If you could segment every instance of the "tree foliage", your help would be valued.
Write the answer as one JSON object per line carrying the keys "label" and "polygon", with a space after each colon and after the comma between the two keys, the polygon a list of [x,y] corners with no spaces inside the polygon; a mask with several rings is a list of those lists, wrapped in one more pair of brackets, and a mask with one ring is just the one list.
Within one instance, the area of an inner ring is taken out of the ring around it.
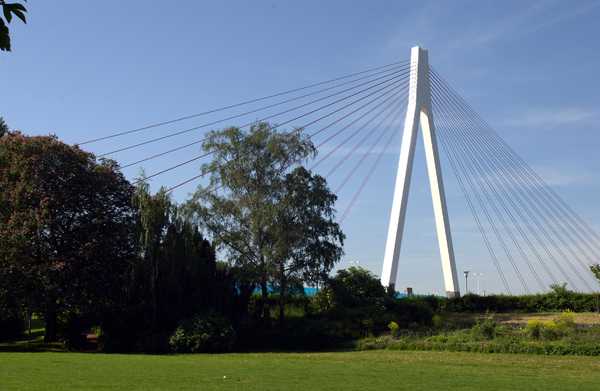
{"label": "tree foliage", "polygon": [[4,20],[0,15],[0,51],[11,51],[11,45],[10,32],[8,26],[12,21],[14,15],[18,18],[24,23],[26,23],[26,15],[27,10],[23,4],[15,2],[8,2],[4,0],[0,0],[0,5],[2,8],[2,13]]}
{"label": "tree foliage", "polygon": [[8,126],[2,117],[0,117],[0,138],[6,134],[8,134],[9,130]]}
{"label": "tree foliage", "polygon": [[103,326],[102,348],[111,351],[140,351],[163,352],[168,349],[168,338],[181,321],[203,313],[220,314],[231,318],[237,294],[231,269],[219,267],[212,244],[204,238],[198,227],[183,216],[179,208],[169,197],[163,189],[154,194],[150,192],[148,184],[143,180],[138,183],[132,199],[136,210],[136,231],[139,254],[133,273],[127,284],[127,294]]}
{"label": "tree foliage", "polygon": [[600,264],[594,264],[596,265],[591,265],[590,268],[591,271],[598,281],[599,284],[600,282]]}
{"label": "tree foliage", "polygon": [[141,262],[139,275],[143,278],[135,285],[144,287],[145,291],[141,296],[147,298],[151,316],[149,322],[152,330],[170,330],[182,319],[202,310],[206,310],[213,307],[211,302],[212,290],[216,272],[216,261],[215,252],[210,242],[203,237],[198,228],[182,216],[179,209],[162,189],[153,196],[149,193],[147,184],[142,182],[137,188],[133,199],[138,211],[138,230]]}
{"label": "tree foliage", "polygon": [[55,137],[28,137],[16,132],[0,138],[0,237],[0,280],[10,285],[10,293],[19,296],[21,304],[44,314],[47,328],[46,336],[50,341],[56,337],[56,321],[58,312],[81,313],[99,313],[121,295],[123,280],[135,257],[135,213],[131,201],[133,189],[118,170],[114,162],[108,160],[97,164],[93,155],[59,142]]}
{"label": "tree foliage", "polygon": [[380,280],[368,270],[358,267],[349,267],[351,268],[339,270],[336,275],[328,280],[325,288],[319,293],[325,300],[325,308],[333,311],[357,308],[374,307],[383,307],[385,299],[388,295],[385,289],[381,284]]}
{"label": "tree foliage", "polygon": [[216,244],[226,252],[230,261],[236,266],[243,269],[243,279],[246,284],[260,287],[264,303],[268,295],[269,285],[278,287],[283,301],[288,283],[315,282],[327,274],[342,255],[341,247],[344,237],[334,218],[333,204],[336,198],[329,190],[324,179],[299,166],[307,158],[314,156],[316,152],[314,145],[299,129],[285,133],[276,131],[268,123],[258,123],[246,132],[234,127],[210,133],[203,145],[204,150],[212,154],[213,160],[202,168],[203,173],[210,176],[210,184],[197,191],[188,208],[208,229],[213,236]]}

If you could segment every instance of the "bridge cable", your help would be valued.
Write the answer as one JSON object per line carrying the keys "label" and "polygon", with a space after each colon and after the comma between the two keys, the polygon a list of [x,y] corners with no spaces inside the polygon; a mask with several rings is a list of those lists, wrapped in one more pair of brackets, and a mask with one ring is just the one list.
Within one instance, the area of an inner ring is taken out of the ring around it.
{"label": "bridge cable", "polygon": [[[549,269],[536,247],[532,242],[527,234],[517,221],[515,225],[528,245],[531,251],[535,256],[542,267],[553,283],[558,283],[558,281],[551,269]],[[526,227],[532,232],[539,245],[545,249],[547,254],[551,257],[553,256],[546,245],[529,223],[519,208],[516,207],[515,202],[510,196],[509,194],[504,194],[505,197],[519,216],[521,220],[525,222]],[[473,134],[468,131],[471,126],[466,124],[460,124],[463,126],[458,126],[457,129],[466,129],[467,131],[457,137],[461,137],[460,142],[467,144],[469,141],[477,139],[477,133]],[[498,185],[501,186],[510,192],[510,187],[515,185],[509,183],[504,176],[497,175],[489,177],[496,180],[500,177],[504,183]],[[499,172],[504,169],[497,165],[490,169],[490,173]],[[433,92],[434,104],[435,109],[437,105],[438,93],[435,89]],[[482,155],[479,150],[480,155],[491,159],[486,163],[493,164],[491,158],[495,157],[491,153],[487,155]],[[521,209],[528,211],[528,209],[523,206],[523,202],[518,199],[517,203]],[[436,116],[442,116],[439,112]]]}
{"label": "bridge cable", "polygon": [[[163,136],[153,138],[137,143],[129,145],[98,155],[98,157],[103,157],[153,143],[184,134],[233,119],[238,118],[276,106],[289,102],[285,101],[231,116],[226,118],[213,121],[197,126],[173,132]],[[243,126],[249,126],[255,123],[267,120],[290,112],[330,98],[356,89],[363,86],[385,78],[389,76],[394,76],[376,84],[360,90],[357,92],[345,97],[345,99],[352,97],[408,74],[407,72],[399,71],[394,72],[394,73],[376,78],[328,95],[277,113],[263,118],[257,121],[253,121]],[[291,100],[297,100],[295,98]]]}
{"label": "bridge cable", "polygon": [[[573,232],[578,238],[595,256],[598,252],[597,248],[594,250],[594,241],[585,232],[581,232],[582,226],[578,224],[575,220],[579,219],[583,224],[587,224],[575,212],[573,217],[565,214],[561,204],[566,208],[570,208],[551,187],[547,185],[543,179],[500,137],[496,131],[488,124],[466,103],[465,104],[466,108],[475,115],[485,128],[487,137],[501,144],[500,148],[508,158],[511,163],[515,166],[519,173],[525,177],[525,181],[540,193],[540,199],[546,199],[554,208],[549,210],[557,217],[554,221],[562,222],[566,226],[565,222],[568,222]],[[588,233],[592,236],[597,234],[592,230]],[[465,102],[462,97],[454,93],[461,100]],[[585,253],[579,246],[578,251]],[[596,257],[591,262],[597,262]],[[550,196],[554,193],[555,197]],[[569,230],[565,231],[568,235]]]}
{"label": "bridge cable", "polygon": [[[318,94],[331,89],[339,87],[341,85],[337,85],[332,87],[297,97],[292,98],[285,101],[266,106],[247,112],[228,117],[224,119],[211,122],[211,123],[188,129],[176,133],[185,133],[188,131],[195,130],[229,120],[241,117],[256,112],[264,110],[310,96]],[[200,144],[205,141],[206,137],[201,138],[201,139],[164,151],[148,156],[136,161],[121,166],[122,169],[128,168],[139,164],[148,161],[179,151],[192,146]]]}
{"label": "bridge cable", "polygon": [[[395,105],[397,105],[406,99],[406,95],[402,95],[400,98],[393,101],[362,125],[356,129],[340,143],[333,148],[311,166],[310,169],[313,170],[330,157],[357,135],[364,130],[368,129],[369,125]],[[373,134],[373,132],[369,132],[360,140],[355,148],[348,152],[346,159],[360,146],[364,144],[369,137]],[[330,140],[332,136],[336,136],[341,132],[339,131],[320,143],[316,149],[320,148]],[[388,117],[384,117],[384,119],[375,126],[374,129],[378,129],[381,125]],[[342,163],[338,163],[329,173],[324,176],[327,177]],[[406,92],[406,88],[401,92]],[[341,131],[346,130],[342,128]]]}
{"label": "bridge cable", "polygon": [[[457,163],[457,167],[462,173],[463,178],[465,178],[470,187],[487,219],[490,226],[499,243],[514,271],[519,281],[525,292],[529,292],[529,288],[522,275],[517,265],[510,249],[500,232],[487,207],[493,205],[492,210],[497,216],[499,212],[496,206],[491,200],[489,194],[474,183],[473,178],[475,177],[473,169],[470,165],[464,153],[461,153],[455,145],[450,144],[446,138],[440,137],[442,143],[446,145],[445,150],[451,153],[447,156],[451,159],[454,158]],[[443,129],[452,127],[457,125],[441,122],[438,119],[438,128],[443,131]],[[486,203],[482,197],[482,194],[487,199]]]}
{"label": "bridge cable", "polygon": [[[387,124],[384,131],[382,131],[367,151],[363,153],[361,157],[349,171],[348,173],[336,188],[335,193],[338,194],[358,171],[360,167],[373,150],[379,143],[387,132],[390,131],[394,123],[401,115],[404,112],[406,105],[401,105],[395,110],[390,112],[374,129],[378,129],[394,115],[392,122]],[[353,155],[368,137],[364,137],[360,142],[356,144],[354,148],[347,152],[347,154],[334,166],[329,170],[326,176],[328,178],[334,174],[336,170],[349,159],[349,157]],[[370,136],[373,132],[367,135]]]}
{"label": "bridge cable", "polygon": [[[213,153],[211,150],[176,165],[144,177],[143,180],[150,179],[173,169],[183,166],[207,156]],[[169,191],[184,185],[207,174],[209,172],[197,175],[187,180],[172,187]],[[340,108],[335,111],[322,116],[316,119],[301,127],[305,128],[341,110]],[[331,123],[308,135],[309,138],[312,138],[319,134],[332,125],[334,123]],[[341,117],[342,120],[356,113],[359,110],[357,109]],[[393,91],[401,91],[405,88],[401,87],[394,87]],[[289,121],[272,127],[273,130],[280,127]],[[385,96],[386,93],[380,95],[379,97]],[[366,97],[356,100],[358,101]],[[379,106],[383,105],[379,102]],[[348,104],[344,107],[350,106]],[[333,122],[340,122],[337,120]],[[364,104],[361,108],[364,108]]]}
{"label": "bridge cable", "polygon": [[475,178],[478,178],[485,183],[487,190],[483,191],[491,206],[496,213],[504,229],[508,234],[513,244],[522,257],[525,261],[534,278],[543,291],[547,288],[545,284],[531,263],[527,254],[516,238],[505,219],[502,211],[506,214],[511,222],[516,228],[526,242],[529,242],[529,238],[523,230],[518,221],[512,213],[505,201],[506,194],[500,192],[495,183],[491,180],[492,176],[489,175],[491,168],[486,161],[480,158],[480,146],[475,145],[466,138],[460,136],[460,128],[464,127],[464,124],[467,120],[458,116],[453,119],[462,124],[454,127],[440,128],[442,135],[446,134],[452,145],[459,150],[459,152],[464,158],[467,168]]}
{"label": "bridge cable", "polygon": [[[522,175],[529,179],[534,186],[551,204],[557,208],[563,218],[558,218],[562,221],[570,222],[571,226],[588,248],[598,245],[600,236],[576,213],[570,207],[537,173],[533,170],[529,164],[520,157],[499,135],[495,130],[472,109],[461,96],[455,93],[459,99],[463,102],[468,110],[474,114],[484,126],[487,132],[487,136],[499,142],[504,148],[506,153],[515,166],[522,169]],[[597,250],[591,249],[592,253],[597,254]]]}
{"label": "bridge cable", "polygon": [[[582,278],[580,274],[576,272],[576,269],[570,261],[568,256],[563,252],[561,248],[554,245],[553,246],[559,254],[560,255],[570,264],[574,272],[582,281],[585,285],[589,287],[589,285],[586,280]],[[550,229],[553,230],[554,235],[565,245],[566,245],[568,249],[568,246],[563,240],[563,238],[554,231],[552,226],[550,226]],[[540,213],[541,218],[544,220],[544,225],[548,225],[546,218],[543,213]],[[577,257],[577,254],[573,253],[573,257]],[[535,205],[532,207],[537,208]],[[550,238],[549,241],[553,242]],[[575,286],[571,281],[570,283]]]}
{"label": "bridge cable", "polygon": [[[384,154],[388,149],[394,137],[400,130],[390,131],[390,137],[386,141],[383,148],[378,152],[377,156],[370,169],[365,176],[359,186],[357,190],[354,194],[339,220],[340,224],[344,222],[347,217],[351,212],[358,198],[366,186],[373,175],[379,164]],[[400,117],[402,110],[398,110],[398,112],[395,118],[392,123],[387,126],[388,130],[390,130],[394,123],[396,119]],[[383,135],[387,133],[387,129],[386,132],[382,132],[380,138],[372,145],[378,145],[380,140]],[[365,156],[373,150],[373,146],[369,151],[362,156]]]}
{"label": "bridge cable", "polygon": [[[410,62],[408,60],[404,60],[373,68],[323,81],[273,94],[240,102],[235,104],[224,106],[206,111],[184,116],[170,120],[155,123],[138,128],[122,131],[114,132],[109,135],[84,141],[76,145],[83,145],[97,142],[113,138],[138,132],[166,125],[226,110],[239,107],[250,104],[301,91],[342,80],[359,75],[368,73],[386,68],[402,66]],[[388,69],[382,71],[373,73],[367,77],[382,73],[389,71]]]}
{"label": "bridge cable", "polygon": [[[567,249],[571,249],[570,248],[566,242],[564,242],[563,238],[555,231],[554,231],[552,226],[549,227],[553,230],[553,231],[556,237],[565,245]],[[545,224],[548,225],[546,218],[543,213],[540,213],[537,209],[537,204],[536,206],[534,202],[533,207],[540,215],[544,220]],[[564,254],[560,248],[557,248],[557,252],[558,250],[564,258],[570,263],[568,257]],[[590,290],[589,285],[584,279],[582,279],[579,273],[577,273],[578,276],[584,283]],[[512,189],[516,188],[520,191],[520,187],[513,184],[509,189],[509,191],[512,187]],[[473,140],[473,136],[472,136],[467,140],[470,142],[474,142]],[[490,156],[489,154],[486,154],[486,161],[488,161]],[[499,177],[502,179],[506,180],[503,176],[495,175],[495,177]],[[577,254],[571,251],[576,259],[578,259],[578,258]],[[527,212],[528,208],[522,208]],[[480,144],[484,145],[488,145],[485,143],[480,143]],[[521,203],[520,199],[517,203]],[[531,188],[531,185],[526,187]],[[506,165],[507,164],[503,164],[502,167]],[[561,270],[565,275],[564,271]],[[512,202],[510,198],[508,199]],[[514,191],[512,192],[516,194]],[[573,267],[572,265],[571,263],[571,267]],[[571,283],[573,286],[572,282]]]}
{"label": "bridge cable", "polygon": [[[458,158],[453,154],[455,154],[454,150],[450,150],[447,144],[445,138],[440,138],[440,144],[447,157],[453,172],[459,184],[459,186],[466,200],[469,207],[482,237],[485,245],[490,255],[507,293],[511,293],[510,287],[502,269],[499,260],[489,239],[485,228],[481,221],[479,214],[471,197],[474,193],[467,190],[465,183],[466,176],[459,168],[457,164]],[[443,116],[442,119],[438,118],[436,120],[438,127],[442,127],[447,126],[444,122]]]}
{"label": "bridge cable", "polygon": [[[493,166],[490,172],[498,174],[491,177],[497,181],[500,179],[503,183],[503,187],[508,194],[506,198],[534,237],[539,244],[545,251],[547,255],[555,264],[560,270],[563,275],[567,275],[544,242],[540,237],[535,229],[530,225],[529,219],[544,234],[551,243],[552,240],[545,231],[544,227],[532,213],[530,208],[536,208],[535,204],[527,206],[527,199],[521,187],[517,185],[517,181],[512,172],[506,170],[505,164],[502,164],[502,157],[498,157],[496,152],[491,145],[482,140],[480,133],[477,128],[471,125],[460,127],[465,130],[463,138],[464,142],[472,142],[482,146],[487,147],[487,151],[479,154],[489,164]],[[542,266],[553,282],[559,282],[552,272],[547,266],[543,260],[537,249],[529,239],[527,234],[523,233],[523,237]],[[524,211],[529,216],[528,220],[523,214]],[[434,79],[434,90],[437,86],[437,82]],[[512,178],[512,184],[507,178]],[[438,91],[434,91],[434,97],[437,92]]]}

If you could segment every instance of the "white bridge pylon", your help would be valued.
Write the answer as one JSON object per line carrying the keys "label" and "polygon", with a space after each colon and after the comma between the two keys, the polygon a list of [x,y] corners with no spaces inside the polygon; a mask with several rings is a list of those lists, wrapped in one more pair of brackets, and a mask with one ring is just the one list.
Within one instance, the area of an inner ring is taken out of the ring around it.
{"label": "white bridge pylon", "polygon": [[381,281],[384,286],[394,286],[396,282],[410,185],[417,136],[420,124],[423,134],[427,167],[432,197],[437,235],[439,246],[446,293],[450,297],[459,296],[459,289],[453,247],[437,144],[436,134],[431,106],[431,101],[428,56],[427,50],[419,47],[413,47],[411,51],[411,63],[408,102],[396,181],[386,243]]}

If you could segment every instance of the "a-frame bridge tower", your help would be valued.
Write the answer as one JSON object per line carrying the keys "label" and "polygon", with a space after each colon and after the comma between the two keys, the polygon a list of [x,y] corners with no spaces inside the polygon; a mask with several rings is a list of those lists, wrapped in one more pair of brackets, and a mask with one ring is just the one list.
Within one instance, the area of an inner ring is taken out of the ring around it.
{"label": "a-frame bridge tower", "polygon": [[446,293],[450,297],[459,296],[459,289],[450,226],[449,221],[437,143],[434,121],[432,112],[428,57],[428,51],[419,47],[413,47],[411,51],[411,61],[408,102],[396,181],[386,243],[381,281],[384,286],[394,286],[396,281],[408,200],[418,129],[422,128],[428,174],[432,197],[436,228],[441,258]]}

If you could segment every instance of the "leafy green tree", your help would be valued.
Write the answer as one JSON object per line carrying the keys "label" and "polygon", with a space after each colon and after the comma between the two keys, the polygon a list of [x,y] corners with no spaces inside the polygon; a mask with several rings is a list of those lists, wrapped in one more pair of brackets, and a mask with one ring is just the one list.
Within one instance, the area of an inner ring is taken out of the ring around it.
{"label": "leafy green tree", "polygon": [[4,19],[0,16],[0,51],[11,51],[11,47],[10,32],[8,28],[8,24],[10,24],[14,15],[17,17],[24,23],[26,23],[26,17],[25,13],[27,12],[26,8],[20,3],[9,3],[4,0],[0,0],[0,5],[2,8]]}
{"label": "leafy green tree", "polygon": [[230,261],[242,270],[241,283],[260,287],[262,297],[258,311],[265,320],[268,315],[264,304],[268,296],[269,285],[279,284],[283,301],[287,292],[286,285],[291,278],[301,283],[315,281],[327,273],[340,258],[343,235],[335,222],[333,206],[335,198],[326,187],[325,180],[298,166],[306,159],[315,155],[316,150],[309,138],[299,129],[289,132],[278,132],[267,123],[258,123],[245,132],[236,127],[210,132],[202,148],[214,158],[202,167],[202,172],[210,177],[209,186],[199,188],[188,208],[210,232],[217,246],[226,252]]}
{"label": "leafy green tree", "polygon": [[378,278],[369,271],[359,267],[351,267],[339,271],[325,283],[325,287],[317,294],[316,301],[321,310],[326,314],[335,318],[341,319],[352,325],[352,329],[359,330],[359,335],[366,335],[371,333],[375,326],[384,326],[388,324],[389,320],[384,319],[386,308],[386,302],[390,299],[388,294]]}
{"label": "leafy green tree", "polygon": [[282,323],[284,316],[285,302],[290,282],[298,281],[315,285],[325,280],[334,266],[339,260],[343,254],[342,247],[344,236],[339,226],[335,221],[335,212],[334,205],[337,197],[328,190],[325,178],[311,173],[303,167],[298,167],[285,176],[280,199],[278,201],[276,218],[272,225],[269,236],[273,242],[272,251],[269,255],[275,267],[274,280],[279,289],[279,318]]}
{"label": "leafy green tree", "polygon": [[114,162],[106,160],[98,164],[93,155],[60,142],[56,137],[30,137],[14,132],[0,139],[0,203],[0,273],[10,280],[12,294],[19,298],[21,303],[44,315],[46,326],[46,340],[51,341],[57,339],[57,320],[59,315],[79,316],[83,314],[99,316],[121,296],[126,277],[136,256],[135,235],[135,211],[131,202],[133,189],[120,172]]}
{"label": "leafy green tree", "polygon": [[329,297],[327,306],[331,309],[335,310],[337,309],[342,310],[347,309],[369,307],[379,307],[383,308],[384,302],[388,294],[378,278],[369,271],[363,268],[357,267],[349,267],[351,268],[339,270],[335,276],[328,281],[324,290],[324,296]]}

